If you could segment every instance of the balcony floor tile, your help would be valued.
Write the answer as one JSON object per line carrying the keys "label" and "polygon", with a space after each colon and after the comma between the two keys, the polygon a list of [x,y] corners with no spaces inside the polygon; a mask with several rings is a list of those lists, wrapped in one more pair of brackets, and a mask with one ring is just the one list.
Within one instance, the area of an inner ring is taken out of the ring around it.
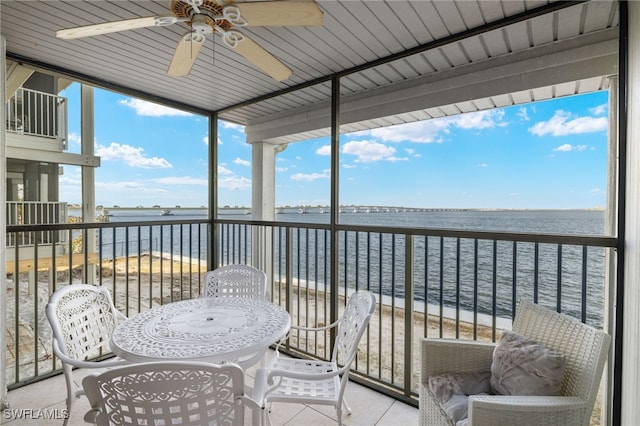
{"label": "balcony floor tile", "polygon": [[[343,414],[343,422],[347,425],[409,425],[418,423],[418,409],[355,383],[351,382],[346,391],[347,400],[353,411],[351,416]],[[39,409],[47,409],[46,415],[58,414],[62,415],[65,405],[66,390],[64,377],[60,375],[52,378],[10,391],[8,397],[11,410],[31,410],[27,415],[36,416]],[[312,425],[317,426],[337,424],[335,411],[332,407],[282,403],[274,403],[272,407],[271,420],[274,426]],[[35,424],[62,425],[62,420],[53,421],[31,417],[16,419],[6,412],[0,418],[0,424],[12,426],[26,426]],[[76,426],[87,425],[83,420],[84,413],[89,409],[88,400],[84,397],[79,397],[74,403],[68,426]],[[78,381],[92,371],[74,371],[74,379]],[[252,386],[255,369],[248,369],[247,374],[247,385]],[[246,425],[251,425],[251,416],[248,412]]]}

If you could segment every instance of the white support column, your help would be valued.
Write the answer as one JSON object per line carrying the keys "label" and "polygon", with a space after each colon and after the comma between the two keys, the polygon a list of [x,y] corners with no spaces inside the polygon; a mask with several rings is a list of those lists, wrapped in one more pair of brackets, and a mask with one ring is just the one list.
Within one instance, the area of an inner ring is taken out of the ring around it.
{"label": "white support column", "polygon": [[256,220],[264,220],[269,221],[274,220],[275,216],[275,148],[273,144],[262,142],[252,143],[252,218]]}
{"label": "white support column", "polygon": [[[94,91],[93,87],[82,84],[81,89],[81,153],[85,156],[94,156]],[[95,222],[95,212],[96,208],[95,197],[95,173],[94,166],[81,166],[82,186],[82,214],[84,222]],[[88,253],[94,252],[96,245],[96,236],[95,231],[88,231],[86,241],[84,241],[84,250]],[[96,284],[96,266],[89,264],[87,270],[87,277],[85,277],[86,282],[90,284]]]}
{"label": "white support column", "polygon": [[[7,297],[6,266],[6,185],[6,166],[7,162],[6,153],[6,127],[5,109],[3,106],[0,110],[0,123],[4,123],[0,127],[0,161],[2,165],[0,168],[0,199],[2,203],[2,207],[0,210],[0,248],[2,248],[2,259],[0,259],[0,308],[1,313],[0,320],[0,409],[8,408],[7,391],[7,387],[5,375],[6,369],[6,355],[7,351],[6,332],[6,313]],[[5,99],[6,65],[6,41],[4,36],[0,35],[0,79],[2,83],[0,86],[0,99]],[[17,284],[18,277],[14,277],[15,285],[15,293],[19,293]]]}
{"label": "white support column", "polygon": [[628,94],[626,180],[626,233],[625,237],[624,304],[624,315],[622,361],[621,425],[637,425],[640,418],[640,350],[640,266],[640,122],[637,118],[640,114],[640,2],[627,2],[628,12],[628,63],[627,74]]}
{"label": "white support column", "polygon": [[[619,94],[618,75],[609,77],[609,107],[608,150],[607,160],[608,166],[607,199],[606,203],[605,230],[605,235],[616,235],[617,231],[618,193],[618,171],[619,151],[618,112],[618,98]],[[607,252],[605,263],[606,271],[605,275],[608,279],[605,292],[605,321],[604,328],[609,334],[614,335],[615,317],[616,265],[616,256]],[[600,399],[601,403],[601,424],[607,424],[607,420],[611,418],[612,412],[610,403],[613,391],[613,362],[609,362],[605,370],[603,379],[606,383],[606,390]],[[609,360],[614,360],[613,344],[609,352]]]}
{"label": "white support column", "polygon": [[[272,221],[275,219],[275,156],[277,147],[272,144],[263,142],[252,143],[252,217],[255,220]],[[272,240],[271,235],[267,234],[266,230],[256,230],[253,234],[253,239],[257,244],[252,245],[252,253],[253,265],[266,273],[269,280],[272,278],[272,264],[271,260]]]}

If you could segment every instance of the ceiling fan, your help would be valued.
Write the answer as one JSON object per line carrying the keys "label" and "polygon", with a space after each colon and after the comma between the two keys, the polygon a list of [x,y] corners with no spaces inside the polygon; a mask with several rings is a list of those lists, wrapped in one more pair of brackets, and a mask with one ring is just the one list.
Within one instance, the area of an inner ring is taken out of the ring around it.
{"label": "ceiling fan", "polygon": [[109,33],[155,26],[166,26],[181,22],[186,23],[191,29],[181,37],[167,71],[168,76],[178,77],[188,75],[208,34],[219,34],[224,43],[277,81],[283,81],[290,77],[292,72],[288,67],[266,50],[235,28],[245,26],[321,26],[323,13],[314,1],[262,1],[233,3],[233,0],[171,0],[171,11],[173,15],[137,18],[60,30],[56,32],[56,37],[64,39],[72,39]]}

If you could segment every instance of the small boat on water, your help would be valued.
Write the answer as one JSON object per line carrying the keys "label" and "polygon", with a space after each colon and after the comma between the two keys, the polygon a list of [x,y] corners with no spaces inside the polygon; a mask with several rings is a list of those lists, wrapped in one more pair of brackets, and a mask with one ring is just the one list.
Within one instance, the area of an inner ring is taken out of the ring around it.
{"label": "small boat on water", "polygon": [[172,211],[169,209],[163,209],[160,214],[162,216],[166,216],[173,215]]}

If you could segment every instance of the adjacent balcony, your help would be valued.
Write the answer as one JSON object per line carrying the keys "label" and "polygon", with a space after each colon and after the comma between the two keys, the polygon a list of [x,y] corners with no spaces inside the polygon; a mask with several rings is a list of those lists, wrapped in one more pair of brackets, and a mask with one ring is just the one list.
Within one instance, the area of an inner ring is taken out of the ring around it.
{"label": "adjacent balcony", "polygon": [[45,138],[66,140],[67,132],[67,103],[66,98],[43,92],[23,88],[19,88],[6,104],[7,132],[16,134],[36,136]]}

